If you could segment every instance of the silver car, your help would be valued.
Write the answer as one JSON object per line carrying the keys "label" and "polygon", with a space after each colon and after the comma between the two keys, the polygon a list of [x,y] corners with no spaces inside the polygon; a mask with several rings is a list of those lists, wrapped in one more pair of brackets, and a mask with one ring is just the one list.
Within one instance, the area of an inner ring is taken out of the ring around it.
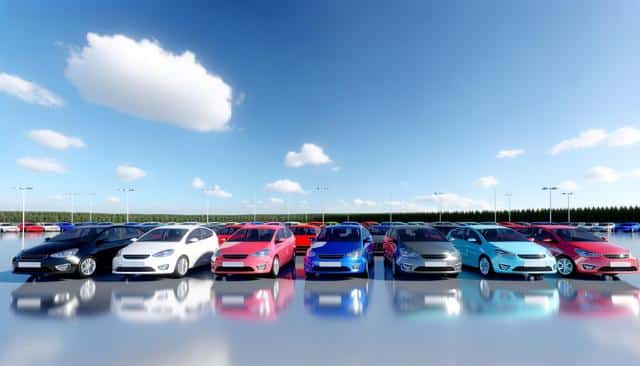
{"label": "silver car", "polygon": [[404,225],[392,227],[388,232],[383,243],[385,262],[390,264],[392,273],[396,278],[404,274],[434,274],[445,275],[456,278],[461,271],[462,265],[460,254],[451,242],[447,241],[440,231],[428,225]]}

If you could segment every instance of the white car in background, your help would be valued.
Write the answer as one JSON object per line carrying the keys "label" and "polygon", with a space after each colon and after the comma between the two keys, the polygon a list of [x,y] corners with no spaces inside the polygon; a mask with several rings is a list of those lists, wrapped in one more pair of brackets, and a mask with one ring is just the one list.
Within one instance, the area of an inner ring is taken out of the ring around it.
{"label": "white car in background", "polygon": [[190,225],[173,225],[169,226],[163,226],[150,230],[125,248],[121,249],[114,258],[112,264],[112,270],[113,274],[136,275],[172,275],[176,277],[183,277],[190,269],[204,265],[210,266],[211,256],[218,251],[218,238],[214,231],[205,227]]}
{"label": "white car in background", "polygon": [[61,228],[57,225],[53,223],[41,223],[40,225],[43,227],[45,232],[60,232],[61,230]]}
{"label": "white car in background", "polygon": [[613,232],[615,227],[615,223],[600,223],[592,227],[591,231],[598,232]]}
{"label": "white car in background", "polygon": [[13,224],[7,223],[0,223],[0,233],[15,232],[19,232],[19,230],[18,226]]}
{"label": "white car in background", "polygon": [[577,226],[577,227],[588,231],[595,231],[597,230],[593,230],[599,226],[599,223],[582,223]]}

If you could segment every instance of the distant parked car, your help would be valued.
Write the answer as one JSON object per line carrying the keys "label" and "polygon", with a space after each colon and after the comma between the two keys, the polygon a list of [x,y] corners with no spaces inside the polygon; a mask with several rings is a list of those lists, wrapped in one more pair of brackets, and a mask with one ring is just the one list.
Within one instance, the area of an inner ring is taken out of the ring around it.
{"label": "distant parked car", "polygon": [[163,224],[159,222],[145,222],[135,226],[141,229],[145,232],[146,232],[158,227],[163,226]]}
{"label": "distant parked car", "polygon": [[307,223],[310,225],[311,225],[319,227],[322,227],[326,224],[321,221],[311,221]]}
{"label": "distant parked car", "polygon": [[0,233],[14,232],[18,232],[19,230],[18,226],[13,224],[7,223],[0,223]]}
{"label": "distant parked car", "polygon": [[498,226],[499,225],[513,229],[517,231],[518,231],[521,229],[525,229],[529,227],[531,225],[527,224],[525,225],[520,223],[503,221],[502,222],[498,222]]}
{"label": "distant parked car", "polygon": [[44,232],[44,228],[42,225],[31,223],[25,223],[24,228],[22,224],[18,224],[18,228],[20,232]]}
{"label": "distant parked car", "polygon": [[448,222],[435,222],[437,223],[432,223],[431,226],[442,233],[442,235],[446,237],[452,230],[459,227],[457,224]]}
{"label": "distant parked car", "polygon": [[82,277],[92,276],[100,268],[110,268],[113,256],[122,248],[130,243],[131,239],[143,234],[140,229],[122,226],[102,226],[95,225],[79,227],[73,230],[66,231],[46,240],[43,244],[21,251],[12,261],[14,273],[19,273],[40,275],[45,274],[76,274]]}
{"label": "distant parked car", "polygon": [[380,224],[372,226],[368,229],[371,234],[375,245],[375,250],[379,252],[382,251],[382,248],[386,234],[389,229],[394,226],[407,225],[403,222],[381,222]]}
{"label": "distant parked car", "polygon": [[594,232],[611,232],[613,231],[615,227],[615,223],[599,223],[598,225],[593,227],[592,230]]}
{"label": "distant parked car", "polygon": [[406,223],[409,225],[425,225],[425,222],[421,221],[411,221]]}
{"label": "distant parked car", "polygon": [[41,224],[40,224],[44,229],[45,232],[60,232],[61,230],[61,229],[57,224],[51,223],[43,223]]}
{"label": "distant parked car", "polygon": [[593,229],[599,227],[599,223],[583,223],[579,225],[576,227],[589,231],[597,231]]}
{"label": "distant parked car", "polygon": [[293,233],[295,237],[297,250],[303,249],[305,250],[309,247],[320,231],[320,227],[304,224],[296,225],[290,228]]}
{"label": "distant parked car", "polygon": [[360,223],[365,227],[365,228],[370,229],[372,226],[380,224],[376,221],[364,221]]}
{"label": "distant parked car", "polygon": [[217,235],[219,243],[219,244],[223,244],[224,242],[228,240],[228,238],[240,228],[244,225],[238,224],[233,224],[231,225],[227,225],[217,231]]}
{"label": "distant parked car", "polygon": [[640,230],[640,223],[636,222],[627,222],[625,223],[620,223],[615,225],[614,231],[617,232],[639,232]]}
{"label": "distant parked car", "polygon": [[294,221],[288,221],[283,223],[285,226],[290,227],[292,226],[301,224],[300,222]]}
{"label": "distant parked car", "polygon": [[61,231],[66,231],[71,230],[75,228],[75,225],[71,223],[67,222],[59,222],[55,224],[60,228]]}

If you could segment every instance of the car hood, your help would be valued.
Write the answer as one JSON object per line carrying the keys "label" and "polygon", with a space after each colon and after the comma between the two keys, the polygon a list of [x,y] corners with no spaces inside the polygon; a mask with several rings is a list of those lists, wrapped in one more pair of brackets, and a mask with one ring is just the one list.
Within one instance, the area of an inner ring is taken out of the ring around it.
{"label": "car hood", "polygon": [[454,247],[451,242],[445,241],[433,242],[435,241],[422,241],[418,242],[401,242],[400,245],[405,247],[419,254],[441,254],[449,252],[454,252],[456,251]]}
{"label": "car hood", "polygon": [[271,243],[269,242],[245,242],[229,241],[225,241],[220,247],[218,253],[221,254],[251,254],[261,250],[269,248]]}
{"label": "car hood", "polygon": [[22,251],[22,254],[34,255],[38,255],[51,254],[61,251],[74,248],[79,248],[88,243],[84,241],[80,241],[72,240],[70,241],[50,241]]}
{"label": "car hood", "polygon": [[179,242],[156,242],[146,241],[144,242],[135,242],[130,244],[122,249],[122,254],[147,254],[152,255],[158,252],[169,249],[174,249],[178,246]]}
{"label": "car hood", "polygon": [[627,248],[608,242],[601,241],[599,242],[570,242],[570,245],[580,249],[600,254],[625,254],[629,252]]}
{"label": "car hood", "polygon": [[491,245],[508,252],[516,254],[542,254],[546,253],[547,249],[533,242],[525,241],[515,241],[511,242],[489,242]]}
{"label": "car hood", "polygon": [[311,247],[316,253],[329,254],[345,254],[353,251],[357,249],[361,249],[363,245],[359,242],[345,241],[316,241],[312,243]]}

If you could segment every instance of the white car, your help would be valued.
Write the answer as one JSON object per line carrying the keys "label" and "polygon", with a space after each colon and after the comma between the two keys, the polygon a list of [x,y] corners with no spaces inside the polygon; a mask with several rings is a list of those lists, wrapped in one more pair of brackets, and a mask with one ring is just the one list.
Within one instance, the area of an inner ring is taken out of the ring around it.
{"label": "white car", "polygon": [[599,223],[582,223],[577,226],[577,227],[588,231],[595,231],[595,230],[599,225]]}
{"label": "white car", "polygon": [[121,249],[114,258],[112,264],[112,272],[116,274],[137,275],[172,275],[176,277],[183,277],[191,269],[203,265],[210,265],[211,257],[218,249],[218,238],[214,231],[205,227],[186,225],[173,225],[169,226],[163,226],[150,230],[125,248]]}
{"label": "white car", "polygon": [[614,231],[615,225],[615,223],[599,223],[599,224],[592,227],[591,231],[598,232],[610,232]]}
{"label": "white car", "polygon": [[19,230],[18,226],[13,224],[7,223],[0,223],[0,233],[13,232],[19,232]]}
{"label": "white car", "polygon": [[45,232],[60,232],[61,230],[61,228],[57,225],[53,223],[43,223],[41,224],[40,224],[44,229]]}

